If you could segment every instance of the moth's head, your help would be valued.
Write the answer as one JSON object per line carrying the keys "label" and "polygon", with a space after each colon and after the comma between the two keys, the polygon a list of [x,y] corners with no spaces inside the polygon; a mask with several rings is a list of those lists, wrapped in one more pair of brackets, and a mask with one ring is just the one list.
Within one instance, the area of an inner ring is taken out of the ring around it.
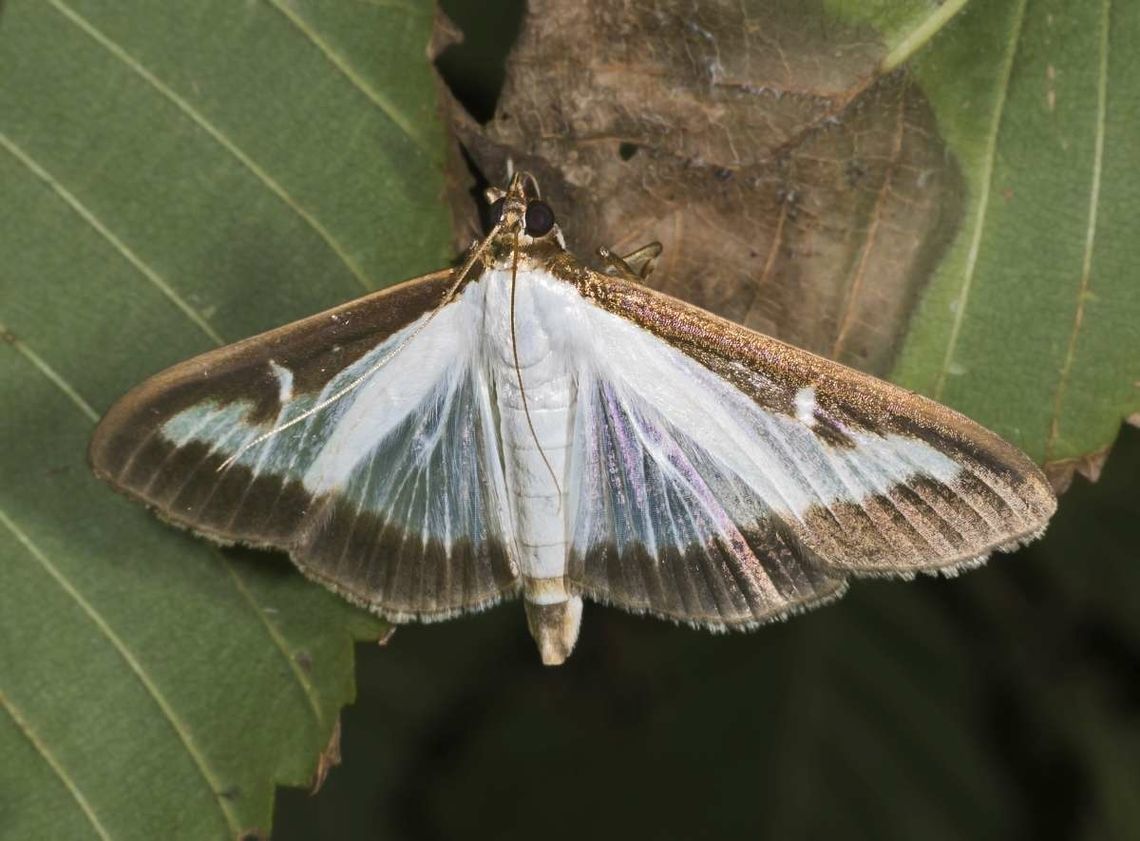
{"label": "moth's head", "polygon": [[543,246],[564,249],[565,243],[552,208],[541,199],[538,184],[534,176],[526,172],[517,172],[512,177],[506,189],[488,188],[484,194],[489,205],[488,220],[490,227],[488,234],[491,254],[498,261],[513,255],[515,247],[529,251],[543,250]]}

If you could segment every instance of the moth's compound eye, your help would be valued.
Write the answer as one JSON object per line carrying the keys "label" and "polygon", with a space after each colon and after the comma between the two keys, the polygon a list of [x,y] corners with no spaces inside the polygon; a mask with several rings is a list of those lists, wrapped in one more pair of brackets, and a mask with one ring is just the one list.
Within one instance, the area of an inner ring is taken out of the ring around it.
{"label": "moth's compound eye", "polygon": [[540,200],[535,200],[528,203],[525,214],[525,225],[526,233],[534,237],[543,236],[553,228],[555,221],[554,213],[550,206]]}
{"label": "moth's compound eye", "polygon": [[488,206],[485,205],[484,217],[485,221],[485,231],[489,233],[491,229],[501,220],[505,203],[505,197],[501,197]]}

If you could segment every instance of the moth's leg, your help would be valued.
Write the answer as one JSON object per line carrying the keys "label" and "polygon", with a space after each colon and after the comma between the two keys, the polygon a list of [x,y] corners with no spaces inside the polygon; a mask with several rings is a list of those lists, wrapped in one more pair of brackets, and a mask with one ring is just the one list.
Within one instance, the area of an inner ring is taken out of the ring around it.
{"label": "moth's leg", "polygon": [[646,279],[655,267],[657,259],[663,250],[660,243],[655,241],[647,244],[624,256],[620,257],[604,247],[599,249],[598,253],[606,266],[605,270],[607,274],[618,275],[630,280],[640,282]]}
{"label": "moth's leg", "polygon": [[653,241],[622,257],[622,261],[642,280],[647,279],[656,266],[656,262],[663,250],[661,243]]}

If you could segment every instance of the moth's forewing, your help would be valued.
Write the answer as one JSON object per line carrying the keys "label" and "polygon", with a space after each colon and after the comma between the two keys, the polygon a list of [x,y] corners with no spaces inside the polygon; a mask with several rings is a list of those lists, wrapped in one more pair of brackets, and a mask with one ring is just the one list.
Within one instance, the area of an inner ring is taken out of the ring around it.
{"label": "moth's forewing", "polygon": [[[785,488],[808,490],[776,516],[781,501],[759,497],[756,519],[736,523],[758,557],[779,556],[791,551],[820,562],[827,575],[910,575],[917,571],[952,571],[980,563],[994,549],[1009,549],[1040,535],[1057,504],[1047,479],[1026,455],[982,426],[944,406],[870,376],[757,333],[628,280],[567,268],[561,273],[598,307],[638,325],[671,351],[678,351],[746,398],[756,424],[779,457],[781,468],[765,478],[770,497]],[[597,544],[578,562],[585,585],[591,592],[614,588],[603,568],[614,547]],[[706,395],[710,423],[725,409]],[[699,386],[689,377],[693,399],[700,399]],[[648,556],[640,565],[660,562]]]}
{"label": "moth's forewing", "polygon": [[[453,271],[441,271],[401,284],[294,323],[190,359],[150,378],[114,404],[100,423],[90,445],[89,458],[96,475],[155,509],[163,518],[217,541],[285,549],[303,571],[348,597],[395,619],[443,616],[493,601],[515,583],[500,526],[489,516],[483,528],[447,536],[423,522],[422,500],[412,500],[389,480],[398,474],[415,479],[418,466],[407,463],[407,439],[442,398],[432,377],[445,372],[424,370],[423,356],[409,355],[384,372],[393,385],[381,394],[363,385],[338,403],[242,454],[240,447],[316,404],[439,305],[452,282]],[[377,414],[370,421],[378,430],[394,412],[386,444],[378,434],[348,467],[318,462],[323,446],[356,431],[355,414]],[[461,349],[450,352],[447,313],[441,313],[422,340],[437,345],[436,364],[464,362]],[[433,414],[430,423],[471,425],[470,402],[458,401],[451,415]],[[490,507],[477,476],[470,476],[470,504]],[[495,454],[482,450],[471,456],[468,471],[483,469],[478,460]],[[416,400],[429,404],[417,412]]]}

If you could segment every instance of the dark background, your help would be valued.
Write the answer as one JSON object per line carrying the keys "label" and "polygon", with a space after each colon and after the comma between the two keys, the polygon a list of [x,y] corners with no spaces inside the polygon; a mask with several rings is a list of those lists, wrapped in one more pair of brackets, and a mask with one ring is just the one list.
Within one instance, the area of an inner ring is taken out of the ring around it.
{"label": "dark background", "polygon": [[[275,818],[275,839],[636,838],[1123,838],[1140,838],[1140,593],[1140,432],[1126,426],[1098,485],[1076,479],[1043,541],[957,579],[921,578],[911,583],[861,582],[838,604],[752,634],[715,636],[589,604],[575,655],[558,670],[541,667],[518,603],[445,624],[401,628],[386,647],[358,646],[358,701],[343,713],[343,760],[318,795],[282,789]],[[480,5],[454,1],[442,4],[467,37],[437,62],[455,94],[480,121],[491,118],[507,52],[522,19],[521,1]]]}

